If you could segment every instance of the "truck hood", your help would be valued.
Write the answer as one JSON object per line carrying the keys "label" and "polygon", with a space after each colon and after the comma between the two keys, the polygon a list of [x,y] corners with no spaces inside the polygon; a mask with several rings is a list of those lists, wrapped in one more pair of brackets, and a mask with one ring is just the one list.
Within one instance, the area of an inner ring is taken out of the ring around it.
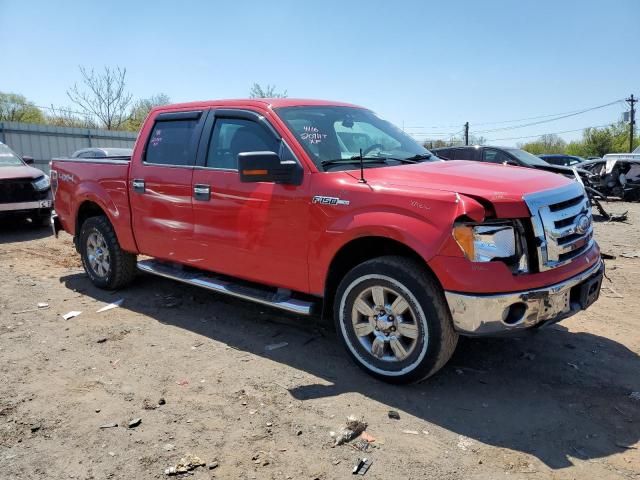
{"label": "truck hood", "polygon": [[0,166],[0,180],[8,180],[22,178],[30,178],[34,179],[42,176],[45,174],[41,170],[28,166],[24,165],[22,166]]}
{"label": "truck hood", "polygon": [[484,203],[489,202],[493,207],[498,217],[522,217],[529,216],[528,209],[523,201],[523,196],[530,193],[562,187],[573,181],[561,175],[534,169],[469,161],[447,161],[445,162],[429,162],[385,168],[373,168],[364,170],[365,178],[369,184],[390,187],[442,190],[468,196]]}

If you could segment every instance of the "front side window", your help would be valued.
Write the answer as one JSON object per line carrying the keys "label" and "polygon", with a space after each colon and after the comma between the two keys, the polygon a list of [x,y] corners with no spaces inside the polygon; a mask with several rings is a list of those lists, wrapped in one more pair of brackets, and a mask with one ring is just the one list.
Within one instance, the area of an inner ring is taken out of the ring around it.
{"label": "front side window", "polygon": [[402,160],[411,159],[422,162],[432,157],[430,153],[412,138],[390,123],[382,119],[369,110],[353,107],[323,106],[279,107],[276,111],[320,170],[349,169],[357,168],[360,154],[367,159],[366,168],[394,165],[408,162]]}
{"label": "front side window", "polygon": [[20,158],[12,151],[9,147],[2,143],[0,143],[0,167],[5,166],[20,166],[24,165]]}
{"label": "front side window", "polygon": [[502,164],[505,163],[509,163],[514,164],[513,160],[509,156],[502,152],[498,150],[494,149],[485,149],[483,153],[483,161],[493,163],[498,163]]}
{"label": "front side window", "polygon": [[181,120],[159,121],[155,123],[147,146],[145,162],[151,164],[179,166],[188,166],[193,165],[195,157],[194,150],[196,128],[198,121],[197,119],[189,119],[187,120]]}
{"label": "front side window", "polygon": [[530,153],[520,149],[508,149],[507,151],[516,158],[523,164],[529,166],[549,166],[548,162],[540,158],[535,156]]}
{"label": "front side window", "polygon": [[206,166],[210,168],[237,170],[237,159],[239,153],[261,151],[279,152],[279,141],[263,127],[254,121],[244,119],[224,118],[218,118],[215,123],[208,150]]}

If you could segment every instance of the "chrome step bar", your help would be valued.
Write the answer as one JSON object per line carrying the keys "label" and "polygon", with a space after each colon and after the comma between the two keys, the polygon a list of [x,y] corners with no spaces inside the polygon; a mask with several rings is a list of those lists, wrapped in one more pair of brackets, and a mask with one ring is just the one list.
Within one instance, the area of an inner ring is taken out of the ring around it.
{"label": "chrome step bar", "polygon": [[292,298],[290,292],[285,290],[271,291],[244,284],[240,282],[236,283],[208,272],[193,270],[185,270],[178,266],[153,260],[142,260],[137,262],[137,268],[144,272],[175,280],[219,293],[255,302],[264,305],[276,308],[300,315],[311,315],[313,308],[314,302]]}

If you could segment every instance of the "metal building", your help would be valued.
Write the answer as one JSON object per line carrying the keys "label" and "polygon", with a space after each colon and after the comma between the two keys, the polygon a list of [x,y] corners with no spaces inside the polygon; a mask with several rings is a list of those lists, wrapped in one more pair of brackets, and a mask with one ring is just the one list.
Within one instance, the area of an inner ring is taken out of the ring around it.
{"label": "metal building", "polygon": [[125,147],[132,148],[138,133],[126,131],[115,131],[96,129],[62,127],[39,124],[35,124],[16,122],[0,122],[0,140],[20,155],[30,156],[34,158],[36,167],[48,173],[50,160],[55,157],[63,157],[70,156],[73,152],[82,148],[93,147]]}

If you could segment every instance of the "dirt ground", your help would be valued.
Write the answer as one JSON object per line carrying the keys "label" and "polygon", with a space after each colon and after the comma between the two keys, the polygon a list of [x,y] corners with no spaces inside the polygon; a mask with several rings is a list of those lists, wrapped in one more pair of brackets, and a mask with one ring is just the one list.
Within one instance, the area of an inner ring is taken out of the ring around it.
{"label": "dirt ground", "polygon": [[[0,224],[0,479],[166,478],[164,471],[189,453],[218,468],[200,467],[191,472],[194,479],[348,479],[359,457],[374,460],[366,479],[640,479],[640,399],[630,394],[640,391],[640,258],[626,258],[619,254],[640,252],[640,204],[615,203],[611,210],[630,210],[629,224],[598,223],[595,230],[603,250],[618,257],[607,261],[607,278],[600,299],[592,308],[546,330],[520,338],[462,339],[452,360],[438,375],[421,384],[399,388],[375,381],[352,364],[337,343],[332,328],[317,319],[299,318],[155,277],[140,275],[130,288],[113,293],[96,290],[82,270],[68,235],[53,239],[48,230],[10,223]],[[331,431],[338,431],[350,414],[364,418],[375,441],[365,454],[348,445],[332,448]],[[99,307],[124,298],[122,307],[96,314]],[[66,321],[61,315],[75,309],[83,313]],[[389,419],[388,410],[399,411],[400,420]],[[142,419],[138,427],[128,428],[129,420]],[[264,348],[282,342],[288,345],[275,349]],[[38,302],[48,302],[48,308],[37,309]],[[118,427],[99,428],[114,422]]]}

